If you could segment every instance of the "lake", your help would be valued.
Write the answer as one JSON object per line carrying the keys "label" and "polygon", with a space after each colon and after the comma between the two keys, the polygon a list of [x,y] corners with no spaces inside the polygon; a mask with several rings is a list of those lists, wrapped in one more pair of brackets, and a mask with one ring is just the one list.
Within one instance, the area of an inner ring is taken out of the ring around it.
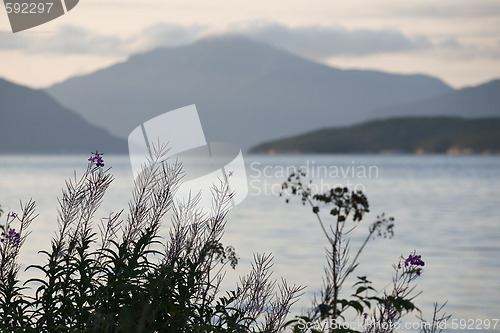
{"label": "lake", "polygon": [[[294,309],[295,314],[306,307],[322,283],[326,241],[310,207],[301,205],[299,198],[292,198],[289,204],[278,195],[287,173],[302,166],[312,177],[317,190],[324,190],[336,185],[363,190],[367,195],[371,212],[366,216],[352,235],[351,245],[354,250],[365,236],[370,222],[382,213],[395,218],[395,236],[391,239],[376,238],[368,243],[360,259],[361,263],[354,275],[367,275],[377,290],[390,284],[393,271],[392,264],[396,263],[400,255],[406,256],[416,250],[425,262],[424,272],[416,282],[418,291],[422,291],[415,304],[424,311],[424,317],[430,318],[433,302],[447,302],[446,311],[453,314],[453,318],[469,320],[496,319],[500,316],[500,156],[388,155],[244,155],[249,188],[248,198],[229,212],[226,233],[222,243],[234,246],[241,260],[235,271],[229,271],[225,282],[230,285],[248,271],[253,252],[274,253],[274,278],[285,277],[289,282],[307,286],[306,292]],[[17,155],[2,155],[0,159],[0,203],[5,213],[10,211],[19,212],[19,200],[26,201],[32,198],[37,202],[38,217],[31,227],[32,233],[23,248],[20,260],[23,265],[41,262],[41,257],[36,251],[47,249],[57,227],[57,200],[65,179],[81,175],[86,167],[88,156]],[[111,166],[115,179],[104,200],[99,217],[106,217],[110,211],[117,211],[126,208],[133,182],[128,156],[104,155],[106,166]],[[347,297],[351,291],[346,287],[343,291]],[[411,314],[406,320],[417,321]],[[30,274],[22,272],[21,277],[25,278]]]}

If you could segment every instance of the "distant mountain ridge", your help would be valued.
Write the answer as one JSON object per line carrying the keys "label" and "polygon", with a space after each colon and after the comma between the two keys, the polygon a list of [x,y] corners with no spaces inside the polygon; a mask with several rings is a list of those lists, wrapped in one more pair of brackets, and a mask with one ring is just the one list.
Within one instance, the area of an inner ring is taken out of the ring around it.
{"label": "distant mountain ridge", "polygon": [[500,153],[500,118],[466,119],[454,117],[408,117],[404,118],[393,118],[371,121],[349,127],[328,128],[274,141],[263,143],[250,149],[251,153],[446,153],[450,154],[473,153]]}
{"label": "distant mountain ridge", "polygon": [[432,116],[439,115],[456,116],[468,118],[481,117],[500,117],[500,80],[494,80],[475,87],[469,87],[453,91],[424,100],[390,107],[382,109],[374,110],[371,115],[375,117],[414,116]]}
{"label": "distant mountain ridge", "polygon": [[341,70],[310,61],[262,43],[238,36],[230,36],[202,40],[190,45],[159,49],[130,57],[127,61],[85,76],[75,77],[51,87],[46,90],[64,105],[77,112],[90,122],[124,138],[138,125],[155,116],[186,105],[196,104],[208,140],[236,142],[245,149],[260,142],[323,127],[350,124],[366,120],[374,110],[427,99],[452,92],[452,88],[436,78],[423,75],[402,75],[360,70]]}
{"label": "distant mountain ridge", "polygon": [[88,153],[97,150],[108,153],[123,153],[127,151],[127,145],[126,141],[113,136],[102,129],[91,125],[77,114],[64,108],[45,92],[18,85],[0,78],[0,153]]}

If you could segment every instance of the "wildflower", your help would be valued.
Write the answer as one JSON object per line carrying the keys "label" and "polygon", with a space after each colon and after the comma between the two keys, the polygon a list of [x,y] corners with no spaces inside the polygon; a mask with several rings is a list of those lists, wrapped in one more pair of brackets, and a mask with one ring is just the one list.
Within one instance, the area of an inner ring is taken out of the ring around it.
{"label": "wildflower", "polygon": [[11,212],[7,215],[13,218],[17,218],[17,214],[13,212]]}
{"label": "wildflower", "polygon": [[7,234],[4,232],[3,231],[1,235],[2,237],[0,241],[3,242],[5,241],[10,242],[15,244],[19,244],[20,240],[20,234],[16,232],[14,228],[10,228],[9,232]]}
{"label": "wildflower", "polygon": [[425,262],[421,260],[421,255],[411,254],[410,254],[408,258],[405,261],[405,267],[410,266],[408,265],[419,266],[424,266],[425,264]]}
{"label": "wildflower", "polygon": [[101,167],[105,166],[104,165],[104,162],[101,155],[103,155],[103,153],[99,153],[97,149],[95,153],[94,152],[90,153],[94,155],[87,160],[89,161],[96,164],[96,166]]}
{"label": "wildflower", "polygon": [[[421,259],[421,255],[416,255],[415,252],[411,254],[410,254],[407,259],[405,259],[404,263],[406,267],[410,266],[408,272],[410,273],[411,272],[416,273],[417,276],[421,276],[422,270],[421,268],[416,266],[422,266],[422,268],[425,264],[425,262]],[[398,266],[398,268],[401,268],[401,262]]]}

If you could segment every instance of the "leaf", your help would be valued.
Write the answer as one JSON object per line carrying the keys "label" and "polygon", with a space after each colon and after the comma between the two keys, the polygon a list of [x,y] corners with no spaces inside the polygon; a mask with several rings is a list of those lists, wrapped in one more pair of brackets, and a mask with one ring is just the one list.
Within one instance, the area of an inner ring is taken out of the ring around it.
{"label": "leaf", "polygon": [[349,304],[352,307],[358,312],[358,314],[362,315],[364,311],[362,310],[364,309],[362,304],[357,301],[350,301]]}
{"label": "leaf", "polygon": [[368,289],[370,288],[363,286],[360,287],[358,287],[355,293],[355,294],[359,294]]}

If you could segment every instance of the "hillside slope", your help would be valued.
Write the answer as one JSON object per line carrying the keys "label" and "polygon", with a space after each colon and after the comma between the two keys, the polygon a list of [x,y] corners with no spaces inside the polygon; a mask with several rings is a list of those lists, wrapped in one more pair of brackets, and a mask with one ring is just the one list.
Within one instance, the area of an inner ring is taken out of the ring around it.
{"label": "hillside slope", "polygon": [[91,125],[80,116],[69,110],[64,108],[44,91],[35,90],[0,79],[0,153],[89,153],[97,149],[106,152],[124,153],[128,151],[126,141],[113,136],[102,129]]}
{"label": "hillside slope", "polygon": [[408,116],[432,116],[439,115],[456,116],[468,118],[483,117],[500,117],[500,80],[494,80],[478,86],[465,88],[453,91],[434,97],[428,99],[410,103],[403,104],[376,110],[371,115],[377,118],[381,117]]}
{"label": "hillside slope", "polygon": [[336,128],[328,128],[284,139],[263,143],[252,148],[249,152],[258,153],[369,153],[392,152],[423,153],[469,153],[500,152],[500,118],[470,119],[465,119],[449,117],[414,117],[410,118],[394,118],[372,121],[353,126]]}

